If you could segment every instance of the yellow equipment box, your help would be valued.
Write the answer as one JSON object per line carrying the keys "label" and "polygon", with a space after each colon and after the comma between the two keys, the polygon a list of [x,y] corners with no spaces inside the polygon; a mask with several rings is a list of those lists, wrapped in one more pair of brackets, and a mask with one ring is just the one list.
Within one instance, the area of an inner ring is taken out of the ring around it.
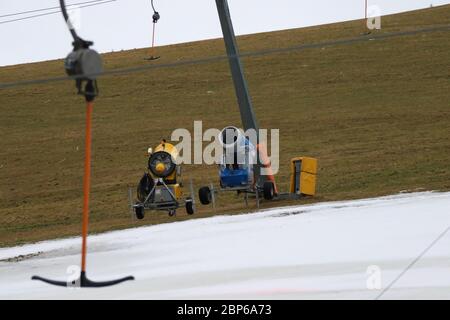
{"label": "yellow equipment box", "polygon": [[299,157],[291,160],[291,181],[290,192],[291,194],[313,196],[316,194],[316,182],[318,167],[318,163],[317,159],[306,157]]}

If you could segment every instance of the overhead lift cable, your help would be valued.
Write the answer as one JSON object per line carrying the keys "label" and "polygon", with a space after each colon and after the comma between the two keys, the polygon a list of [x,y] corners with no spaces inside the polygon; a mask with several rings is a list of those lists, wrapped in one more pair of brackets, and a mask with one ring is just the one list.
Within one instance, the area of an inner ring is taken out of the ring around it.
{"label": "overhead lift cable", "polygon": [[[0,20],[0,24],[6,24],[15,22],[20,21],[27,20],[40,17],[56,14],[58,14],[62,11],[59,10],[57,11],[48,12],[30,16],[19,18],[9,20],[1,21]],[[85,3],[90,3],[92,4],[81,5],[77,8],[84,8],[96,6],[113,2],[118,1],[116,0],[96,0],[98,1],[93,1],[87,2]]]}
{"label": "overhead lift cable", "polygon": [[[433,27],[423,28],[412,30],[372,35],[364,35],[352,38],[333,40],[308,44],[302,44],[295,46],[280,48],[269,49],[238,54],[241,57],[255,57],[294,52],[303,50],[354,44],[362,42],[366,42],[378,40],[386,40],[399,37],[410,36],[424,33],[439,32],[446,32],[450,31],[450,24]],[[169,68],[219,62],[228,59],[227,55],[222,55],[198,59],[179,61],[171,63],[139,66],[135,67],[111,70],[100,73],[97,77],[102,77],[114,75],[124,75],[148,70]],[[69,77],[58,77],[30,80],[21,81],[6,83],[0,83],[0,89],[20,87],[30,85],[43,84],[64,81],[70,79],[75,80],[80,76],[73,76]]]}
{"label": "overhead lift cable", "polygon": [[[18,12],[10,14],[8,14],[0,15],[0,18],[2,18],[27,14],[46,11],[52,10],[59,9],[61,8],[58,6],[55,7],[51,7],[38,9],[26,11]],[[78,3],[68,4],[67,7],[75,6],[80,5],[88,4],[92,3],[101,2],[105,0],[92,0],[90,1],[80,2]]]}

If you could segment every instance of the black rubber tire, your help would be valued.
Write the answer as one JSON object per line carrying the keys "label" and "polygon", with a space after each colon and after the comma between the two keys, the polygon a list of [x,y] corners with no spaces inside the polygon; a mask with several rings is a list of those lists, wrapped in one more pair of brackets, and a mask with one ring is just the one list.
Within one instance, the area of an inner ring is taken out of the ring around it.
{"label": "black rubber tire", "polygon": [[137,197],[140,202],[144,202],[154,186],[154,181],[146,172],[141,179],[137,188]]}
{"label": "black rubber tire", "polygon": [[194,204],[192,200],[193,199],[188,199],[186,203],[186,211],[188,215],[193,215],[195,212],[194,208]]}
{"label": "black rubber tire", "polygon": [[210,204],[212,199],[211,190],[209,187],[201,187],[203,188],[199,189],[199,196],[200,202],[204,205],[208,205]]}
{"label": "black rubber tire", "polygon": [[143,207],[135,207],[135,212],[137,219],[142,220],[144,219],[145,215],[145,211]]}
{"label": "black rubber tire", "polygon": [[275,196],[275,188],[273,182],[269,181],[264,182],[263,191],[264,199],[267,200],[273,200]]}

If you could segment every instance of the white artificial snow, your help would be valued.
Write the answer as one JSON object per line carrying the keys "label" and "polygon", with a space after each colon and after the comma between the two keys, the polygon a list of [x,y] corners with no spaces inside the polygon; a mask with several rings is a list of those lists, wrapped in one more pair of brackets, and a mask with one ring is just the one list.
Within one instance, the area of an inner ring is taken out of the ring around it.
{"label": "white artificial snow", "polygon": [[[450,226],[450,193],[425,192],[399,195],[373,199],[324,203],[268,210],[253,214],[215,217],[112,232],[89,237],[88,277],[96,281],[109,280],[133,274],[137,280],[113,287],[98,289],[71,289],[55,287],[29,279],[35,275],[66,281],[68,266],[80,264],[80,238],[50,241],[18,247],[0,249],[0,260],[26,255],[42,254],[19,262],[0,262],[0,299],[375,299],[381,291],[367,289],[368,266],[377,266],[380,270],[382,288],[386,287],[437,238]],[[414,265],[382,298],[387,299],[450,299],[450,231]]]}

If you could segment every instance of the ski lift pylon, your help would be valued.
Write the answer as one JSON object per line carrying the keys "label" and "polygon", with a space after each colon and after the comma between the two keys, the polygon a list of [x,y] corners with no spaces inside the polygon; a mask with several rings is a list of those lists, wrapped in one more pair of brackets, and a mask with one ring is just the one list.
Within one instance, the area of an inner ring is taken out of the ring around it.
{"label": "ski lift pylon", "polygon": [[[133,275],[115,280],[98,282],[87,279],[86,270],[87,244],[89,217],[89,201],[91,173],[91,153],[92,131],[92,115],[95,97],[98,93],[96,82],[96,74],[90,74],[91,69],[97,72],[101,72],[101,57],[93,50],[89,49],[93,42],[82,40],[77,34],[73,27],[68,23],[69,19],[64,0],[60,0],[60,4],[63,15],[68,25],[74,40],[73,44],[74,50],[69,55],[65,63],[67,73],[72,76],[75,76],[79,94],[84,94],[86,101],[86,122],[85,163],[83,189],[84,193],[82,232],[81,272],[78,280],[74,281],[58,281],[45,278],[38,276],[33,276],[31,280],[38,280],[52,285],[66,287],[72,287],[76,286],[90,288],[95,288],[111,286],[134,279]],[[73,57],[80,57],[78,61],[67,61],[73,59]],[[85,89],[81,90],[82,83],[86,81]],[[90,53],[86,58],[86,53]],[[93,61],[95,66],[92,68]]]}

